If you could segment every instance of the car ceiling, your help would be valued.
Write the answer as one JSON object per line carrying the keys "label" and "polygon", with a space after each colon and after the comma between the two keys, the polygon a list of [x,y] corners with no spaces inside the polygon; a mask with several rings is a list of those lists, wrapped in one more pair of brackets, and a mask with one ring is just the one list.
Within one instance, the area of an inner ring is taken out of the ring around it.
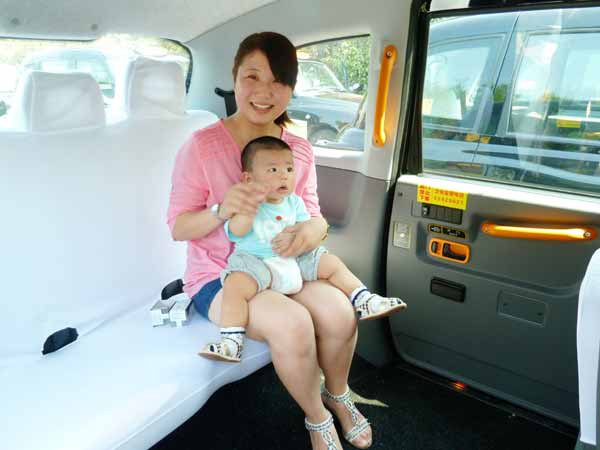
{"label": "car ceiling", "polygon": [[156,0],[93,0],[0,0],[0,36],[9,37],[67,39],[94,39],[109,33],[124,33],[174,39],[182,42],[186,42],[226,22],[277,0],[172,0],[168,1]]}

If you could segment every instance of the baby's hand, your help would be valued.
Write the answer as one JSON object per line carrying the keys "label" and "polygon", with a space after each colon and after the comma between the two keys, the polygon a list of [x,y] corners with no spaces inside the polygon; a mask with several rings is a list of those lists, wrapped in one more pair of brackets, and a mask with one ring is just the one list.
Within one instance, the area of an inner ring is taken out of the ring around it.
{"label": "baby's hand", "polygon": [[295,237],[295,233],[284,232],[280,232],[271,242],[273,251],[278,254],[288,249]]}

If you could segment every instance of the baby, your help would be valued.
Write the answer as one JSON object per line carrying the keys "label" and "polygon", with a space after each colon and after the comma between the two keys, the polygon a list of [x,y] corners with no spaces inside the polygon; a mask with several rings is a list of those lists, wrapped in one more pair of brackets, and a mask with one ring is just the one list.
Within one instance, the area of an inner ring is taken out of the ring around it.
{"label": "baby", "polygon": [[370,292],[352,273],[339,258],[331,254],[322,246],[295,258],[280,257],[272,250],[272,239],[287,227],[310,219],[302,199],[294,194],[295,178],[293,154],[287,143],[277,138],[266,136],[255,139],[247,144],[242,153],[242,181],[246,183],[256,182],[268,187],[267,199],[259,207],[255,216],[237,214],[225,223],[225,233],[235,245],[234,252],[229,256],[227,268],[220,274],[223,285],[223,300],[221,318],[221,342],[207,344],[200,355],[214,360],[240,362],[248,315],[248,301],[264,289],[272,289],[286,295],[297,293],[302,289],[303,281],[325,280],[338,288],[348,296],[360,320],[370,320],[384,317],[406,308],[406,304],[398,298],[386,298]]}

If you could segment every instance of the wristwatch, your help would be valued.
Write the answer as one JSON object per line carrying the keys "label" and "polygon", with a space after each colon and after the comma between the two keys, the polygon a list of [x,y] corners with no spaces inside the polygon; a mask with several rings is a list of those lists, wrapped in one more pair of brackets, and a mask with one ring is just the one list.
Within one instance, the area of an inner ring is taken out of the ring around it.
{"label": "wristwatch", "polygon": [[325,234],[322,236],[321,241],[325,241],[327,239],[328,235],[328,234],[330,227],[329,223],[327,223],[327,226]]}
{"label": "wristwatch", "polygon": [[224,220],[219,215],[220,205],[219,203],[215,203],[215,204],[211,206],[210,211],[213,216],[218,219],[222,221]]}

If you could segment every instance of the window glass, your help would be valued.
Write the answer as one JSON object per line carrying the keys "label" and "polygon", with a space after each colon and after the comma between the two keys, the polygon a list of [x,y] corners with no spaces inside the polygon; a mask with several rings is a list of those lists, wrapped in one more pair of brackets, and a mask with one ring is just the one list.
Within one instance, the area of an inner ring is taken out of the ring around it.
{"label": "window glass", "polygon": [[64,73],[72,71],[70,66],[70,62],[67,60],[48,60],[46,61],[40,61],[38,64],[32,65],[32,69],[34,66],[36,70],[46,71],[50,72],[59,73]]}
{"label": "window glass", "polygon": [[422,106],[423,150],[423,171],[566,192],[600,195],[600,85],[597,80],[600,72],[600,7],[563,10],[526,11],[454,18],[431,24]]}
{"label": "window glass", "polygon": [[178,43],[164,39],[140,37],[125,35],[107,35],[95,41],[61,41],[18,39],[0,39],[0,123],[3,127],[10,126],[7,116],[20,77],[28,70],[39,70],[58,73],[75,72],[89,73],[99,84],[106,106],[111,105],[114,100],[115,86],[122,82],[127,64],[139,55],[165,61],[173,61],[179,64],[186,79],[190,66],[190,59],[188,51]]}
{"label": "window glass", "polygon": [[477,38],[449,39],[445,36],[460,26],[460,18],[434,23],[431,27],[432,43],[428,50],[422,102],[423,156],[424,170],[453,174],[462,172],[472,160],[476,149],[476,143],[473,138],[475,125],[486,92],[490,92],[500,37],[481,36]]}
{"label": "window glass", "polygon": [[299,69],[296,87],[287,111],[294,122],[290,127],[291,131],[306,138],[313,144],[327,147],[349,149],[362,151],[364,146],[364,117],[365,93],[367,93],[370,50],[370,37],[357,37],[320,43],[298,48],[298,57]]}
{"label": "window glass", "polygon": [[483,72],[489,57],[491,40],[474,41],[470,40],[433,48],[427,59],[422,109],[425,122],[471,129],[475,118],[473,114],[477,108],[476,99],[485,78]]}
{"label": "window glass", "polygon": [[[587,139],[598,140],[600,136],[600,86],[597,75],[600,70],[600,33],[589,32],[557,35],[533,35],[529,37],[523,55],[513,94],[509,130],[515,132],[573,139]],[[565,68],[552,70],[553,64],[563,63]]]}
{"label": "window glass", "polygon": [[[552,189],[600,194],[600,181],[598,167],[600,148],[600,86],[596,80],[600,69],[600,31],[570,32],[567,27],[559,34],[522,33],[523,45],[511,100],[508,132],[512,139],[507,139],[506,144],[511,147],[505,156],[513,157],[512,164],[500,160],[491,174],[499,174],[508,180]],[[600,27],[600,10],[594,8],[598,22]]]}

